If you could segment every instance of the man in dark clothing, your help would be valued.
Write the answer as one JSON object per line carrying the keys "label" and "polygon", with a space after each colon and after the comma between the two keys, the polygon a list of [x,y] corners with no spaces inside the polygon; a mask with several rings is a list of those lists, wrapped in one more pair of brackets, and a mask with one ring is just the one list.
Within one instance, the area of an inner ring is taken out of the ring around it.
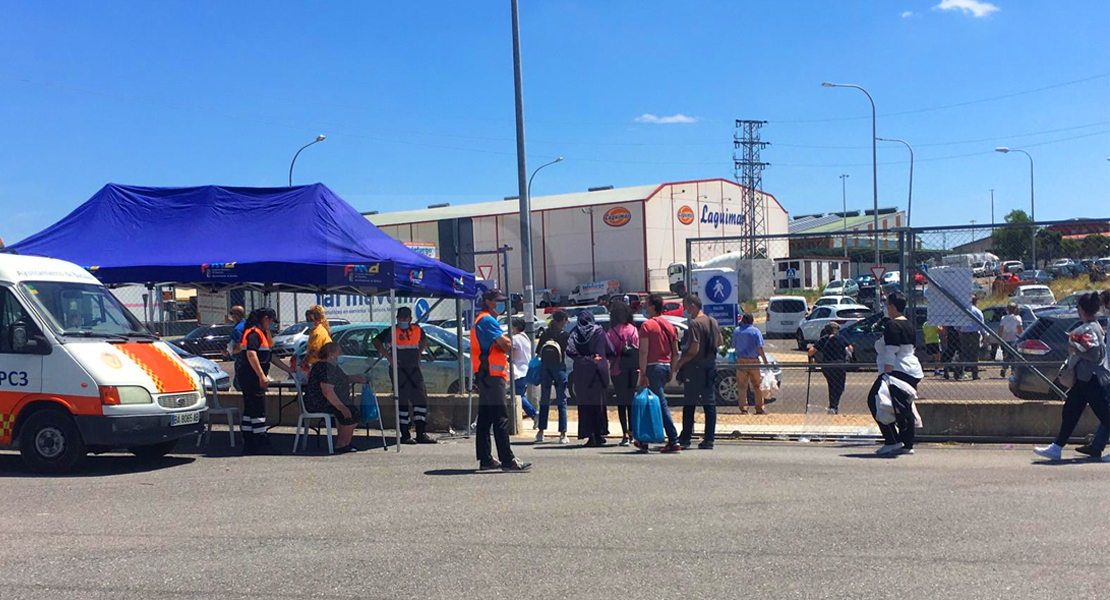
{"label": "man in dark clothing", "polygon": [[[420,326],[412,322],[412,310],[408,307],[401,307],[397,310],[396,333],[396,355],[397,361],[399,413],[401,444],[436,444],[436,440],[427,435],[426,428],[428,405],[426,388],[420,364],[420,360],[427,346],[427,340]],[[383,329],[372,341],[380,356],[392,362],[392,337],[389,329]],[[410,422],[415,420],[416,436],[414,440],[410,435]],[[391,379],[393,374],[392,363],[389,369]]]}
{"label": "man in dark clothing", "polygon": [[552,315],[550,324],[540,337],[536,353],[541,362],[541,397],[538,421],[538,432],[535,439],[536,443],[544,443],[544,432],[547,426],[551,401],[551,394],[554,389],[559,418],[559,444],[569,444],[566,436],[567,426],[567,400],[566,396],[567,376],[565,357],[569,334],[565,329],[569,319],[567,312],[557,309]]}
{"label": "man in dark clothing", "polygon": [[[848,362],[849,354],[855,350],[840,334],[840,324],[832,321],[823,329],[821,338],[809,348],[808,355],[821,363],[832,364],[840,364]],[[845,368],[840,366],[822,366],[821,371],[827,382],[829,397],[828,414],[833,415],[838,413],[840,400],[845,388],[846,376]]]}
{"label": "man in dark clothing", "polygon": [[701,312],[702,302],[696,295],[688,295],[682,303],[687,316],[688,328],[682,342],[682,355],[676,365],[679,380],[684,383],[683,427],[679,437],[679,444],[684,448],[690,447],[696,408],[699,404],[703,407],[705,418],[705,432],[703,441],[698,445],[699,449],[709,450],[713,448],[715,436],[716,412],[715,384],[717,351],[723,342],[718,323],[711,317]]}

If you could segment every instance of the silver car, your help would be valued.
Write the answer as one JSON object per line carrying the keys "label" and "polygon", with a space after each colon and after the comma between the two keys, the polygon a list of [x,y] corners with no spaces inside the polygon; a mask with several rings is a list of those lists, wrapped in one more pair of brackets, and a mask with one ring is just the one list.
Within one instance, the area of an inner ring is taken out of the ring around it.
{"label": "silver car", "polygon": [[207,378],[204,378],[205,373],[215,379],[217,391],[228,391],[231,387],[231,376],[226,372],[216,363],[208,359],[192,354],[185,350],[174,344],[167,344],[184,362],[202,376],[208,386]]}
{"label": "silver car", "polygon": [[[272,350],[276,355],[284,357],[293,354],[297,347],[302,341],[307,342],[309,330],[312,323],[305,321],[295,323],[284,329],[273,337]],[[333,327],[350,324],[348,320],[342,319],[328,319],[329,326]]]}

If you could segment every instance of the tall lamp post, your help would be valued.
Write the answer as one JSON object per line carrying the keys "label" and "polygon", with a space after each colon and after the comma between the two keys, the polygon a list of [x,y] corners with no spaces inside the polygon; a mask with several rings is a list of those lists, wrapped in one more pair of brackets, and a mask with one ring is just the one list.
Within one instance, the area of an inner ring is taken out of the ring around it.
{"label": "tall lamp post", "polygon": [[1033,269],[1037,268],[1036,253],[1035,199],[1034,190],[1034,162],[1032,156],[1026,151],[1019,149],[1013,149],[1005,147],[997,147],[996,152],[1005,154],[1011,152],[1018,152],[1026,155],[1029,160],[1030,172],[1030,192],[1031,210],[1030,219],[1035,224],[1031,227],[1032,235],[1032,249],[1031,253],[1032,257]]}
{"label": "tall lamp post", "polygon": [[554,160],[543,165],[535,169],[531,175],[528,180],[527,187],[527,194],[530,201],[531,197],[531,189],[532,181],[538,172],[544,168],[555,164],[563,161],[564,158],[560,156]]}
{"label": "tall lamp post", "polygon": [[295,162],[300,153],[305,149],[315,144],[325,140],[325,135],[321,134],[320,133],[314,141],[307,144],[300,148],[295,154],[291,162],[289,169],[289,179],[288,177],[289,187],[292,187],[292,178]]}
{"label": "tall lamp post", "polygon": [[844,235],[843,239],[844,253],[844,257],[848,258],[848,247],[846,203],[846,179],[850,176],[847,174],[841,174],[840,178],[842,182],[842,211]]}
{"label": "tall lamp post", "polygon": [[909,182],[909,193],[907,205],[907,212],[906,227],[911,227],[912,211],[912,194],[914,163],[914,153],[912,147],[909,143],[901,139],[883,138],[877,138],[878,141],[894,142],[904,144],[909,151],[910,157]]}
{"label": "tall lamp post", "polygon": [[871,136],[873,155],[873,207],[874,211],[873,218],[875,266],[880,266],[879,235],[877,173],[877,155],[876,112],[874,100],[867,90],[858,85],[852,84],[842,84],[825,82],[820,85],[827,88],[853,88],[859,90],[865,94],[870,102],[872,110],[872,136]]}
{"label": "tall lamp post", "polygon": [[994,189],[990,189],[991,205],[991,220],[992,228],[995,224],[994,201]]}

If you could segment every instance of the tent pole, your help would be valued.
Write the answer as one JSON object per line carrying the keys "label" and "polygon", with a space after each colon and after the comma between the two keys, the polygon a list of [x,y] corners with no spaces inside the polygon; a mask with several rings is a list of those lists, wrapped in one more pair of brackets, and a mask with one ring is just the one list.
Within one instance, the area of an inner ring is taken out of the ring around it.
{"label": "tent pole", "polygon": [[396,312],[395,306],[396,302],[396,296],[395,289],[390,289],[390,320],[391,342],[391,363],[394,403],[395,401],[396,449],[398,453],[401,451],[400,421],[399,412],[400,407],[399,396],[399,378],[397,359],[397,349]]}
{"label": "tent pole", "polygon": [[[462,309],[461,300],[456,298],[455,303],[456,334],[457,340],[457,373],[459,385],[457,392],[461,395],[464,389],[469,389],[467,383],[465,374],[464,357],[462,350]],[[468,420],[466,424],[466,437],[469,438],[470,434],[470,412],[468,407]]]}

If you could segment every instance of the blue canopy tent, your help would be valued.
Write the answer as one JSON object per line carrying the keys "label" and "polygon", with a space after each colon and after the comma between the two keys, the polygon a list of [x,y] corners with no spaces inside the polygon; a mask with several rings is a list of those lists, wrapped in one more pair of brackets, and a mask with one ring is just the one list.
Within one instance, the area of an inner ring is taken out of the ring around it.
{"label": "blue canopy tent", "polygon": [[[3,250],[24,255],[38,255],[66,260],[85,267],[106,285],[139,284],[169,284],[190,285],[209,290],[251,288],[267,293],[279,291],[345,292],[366,295],[390,294],[392,310],[396,294],[442,298],[471,299],[476,295],[475,276],[414,251],[385,234],[323,184],[283,188],[248,188],[211,186],[176,188],[141,187],[109,184],[59,222]],[[395,401],[398,376],[393,374]]]}

